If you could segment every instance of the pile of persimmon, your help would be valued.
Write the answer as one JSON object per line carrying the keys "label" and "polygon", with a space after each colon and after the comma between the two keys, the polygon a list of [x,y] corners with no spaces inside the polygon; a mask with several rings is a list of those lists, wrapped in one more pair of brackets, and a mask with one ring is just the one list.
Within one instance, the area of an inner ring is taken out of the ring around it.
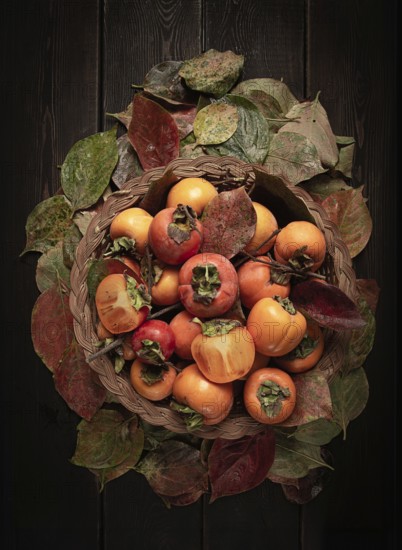
{"label": "pile of persimmon", "polygon": [[185,178],[172,186],[163,209],[153,216],[139,207],[128,208],[115,216],[110,227],[108,257],[112,254],[117,263],[96,287],[95,301],[98,318],[97,332],[100,340],[120,339],[121,345],[117,349],[134,390],[147,399],[164,403],[183,414],[189,428],[220,423],[232,410],[235,396],[240,395],[245,409],[250,416],[263,424],[279,424],[292,414],[297,398],[293,375],[313,368],[321,358],[324,348],[324,338],[320,327],[297,310],[289,298],[292,282],[290,278],[278,278],[278,266],[307,265],[310,275],[319,269],[325,259],[326,245],[323,234],[313,223],[296,220],[279,229],[274,213],[264,205],[252,202],[256,215],[255,233],[241,252],[230,260],[218,253],[202,252],[203,236],[202,212],[218,192],[213,184],[202,178]]}

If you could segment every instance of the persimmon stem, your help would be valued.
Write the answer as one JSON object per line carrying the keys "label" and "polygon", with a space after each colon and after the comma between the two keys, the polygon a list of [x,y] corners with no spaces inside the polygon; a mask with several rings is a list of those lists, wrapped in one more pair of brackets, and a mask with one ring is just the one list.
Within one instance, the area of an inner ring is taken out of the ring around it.
{"label": "persimmon stem", "polygon": [[[245,257],[239,260],[234,264],[236,268],[243,264],[248,258],[257,261],[259,260],[255,260],[255,256],[262,247],[278,234],[280,233],[281,229],[277,229],[272,232],[270,236],[263,241],[258,247],[253,250],[253,254],[246,253],[244,250],[239,253],[245,256]],[[263,262],[261,263],[265,263],[267,262]]]}
{"label": "persimmon stem", "polygon": [[166,307],[152,314],[148,315],[147,320],[149,320],[157,318],[171,311],[178,309],[182,306],[181,302],[178,302],[174,304]]}
{"label": "persimmon stem", "polygon": [[123,340],[122,338],[118,338],[114,340],[109,344],[105,346],[96,352],[88,356],[87,361],[87,362],[91,362],[97,358],[109,352],[123,344]]}

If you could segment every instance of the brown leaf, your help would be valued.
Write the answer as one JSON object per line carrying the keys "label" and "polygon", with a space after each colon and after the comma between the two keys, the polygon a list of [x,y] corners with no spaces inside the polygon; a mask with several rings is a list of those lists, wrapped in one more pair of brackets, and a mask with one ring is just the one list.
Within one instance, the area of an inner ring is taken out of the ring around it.
{"label": "brown leaf", "polygon": [[254,234],[256,225],[256,214],[251,200],[243,187],[235,190],[222,192],[212,199],[207,206],[202,217],[202,221],[204,232],[204,239],[202,247],[202,252],[218,253],[229,259],[236,255],[250,241]]}
{"label": "brown leaf", "polygon": [[89,421],[101,407],[104,402],[106,395],[106,389],[101,386],[99,381],[97,381],[94,373],[86,362],[84,353],[75,338],[71,343],[68,349],[54,373],[55,387],[71,409],[83,418]]}
{"label": "brown leaf", "polygon": [[373,314],[375,314],[377,306],[380,293],[380,289],[376,280],[374,279],[357,279],[357,286],[361,296],[365,299],[371,310]]}
{"label": "brown leaf", "polygon": [[57,368],[66,350],[72,342],[73,336],[73,317],[69,308],[69,298],[67,294],[63,293],[57,284],[44,291],[37,299],[33,308],[31,320],[31,329],[33,345],[36,353],[42,360],[49,370],[54,372]]}

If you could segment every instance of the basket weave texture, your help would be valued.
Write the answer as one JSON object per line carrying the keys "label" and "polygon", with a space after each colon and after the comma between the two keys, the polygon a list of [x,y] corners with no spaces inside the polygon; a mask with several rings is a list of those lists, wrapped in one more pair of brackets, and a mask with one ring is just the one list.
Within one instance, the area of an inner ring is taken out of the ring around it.
{"label": "basket weave texture", "polygon": [[[177,178],[196,177],[204,177],[210,181],[217,183],[240,177],[244,182],[252,185],[254,179],[253,166],[232,157],[218,157],[204,156],[196,159],[176,159],[163,168],[158,168],[146,171],[143,175],[127,182],[122,189],[112,194],[105,202],[101,210],[93,219],[77,248],[76,257],[71,274],[70,308],[74,318],[74,328],[76,339],[87,357],[98,350],[97,344],[99,340],[96,333],[94,305],[90,303],[87,282],[88,269],[92,260],[97,257],[103,240],[108,233],[110,225],[115,215],[127,208],[138,205],[151,183],[160,178],[169,170],[173,170]],[[162,426],[176,433],[187,433],[187,427],[181,415],[167,406],[149,401],[135,392],[124,372],[117,374],[111,361],[107,355],[102,355],[88,364],[96,372],[102,385],[116,397],[126,409],[139,415],[146,421],[152,424]],[[287,184],[294,195],[304,202],[317,225],[324,234],[327,246],[327,257],[322,268],[328,280],[335,284],[353,300],[356,300],[356,280],[349,253],[336,225],[329,219],[322,207],[318,204],[301,188]],[[230,439],[236,439],[246,435],[252,435],[264,429],[263,425],[257,422],[244,413],[232,413],[219,424],[214,426],[204,426],[192,433],[204,438],[211,439],[219,437]],[[316,367],[329,379],[341,367],[350,335],[346,332],[337,332],[327,331],[325,338],[325,353]]]}

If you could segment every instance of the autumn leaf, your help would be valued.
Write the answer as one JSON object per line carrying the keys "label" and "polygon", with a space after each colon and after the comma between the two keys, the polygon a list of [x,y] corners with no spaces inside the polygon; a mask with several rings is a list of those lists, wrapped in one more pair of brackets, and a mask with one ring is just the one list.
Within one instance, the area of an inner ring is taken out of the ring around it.
{"label": "autumn leaf", "polygon": [[270,78],[254,78],[256,79],[251,79],[240,82],[233,88],[232,93],[235,94],[240,94],[249,95],[254,92],[263,92],[273,97],[278,103],[283,114],[285,114],[289,112],[293,106],[297,105],[299,102],[291,92],[286,84],[282,81]]}
{"label": "autumn leaf", "polygon": [[122,188],[125,183],[129,180],[139,176],[143,173],[143,171],[140,165],[138,157],[131,144],[128,138],[128,134],[126,133],[117,138],[118,162],[112,175],[112,179],[115,185],[120,189]]}
{"label": "autumn leaf", "polygon": [[225,103],[212,103],[197,113],[194,123],[194,134],[196,138],[196,143],[202,145],[208,145],[219,144],[229,139],[235,133],[238,123],[238,114],[236,106]]}
{"label": "autumn leaf", "polygon": [[67,287],[69,286],[70,276],[70,270],[65,266],[63,255],[63,242],[60,241],[53,247],[45,252],[38,260],[36,272],[36,283],[40,292],[42,292],[50,288],[55,284],[63,284]]}
{"label": "autumn leaf", "polygon": [[209,202],[203,213],[202,222],[204,233],[204,238],[202,246],[202,252],[209,252],[221,254],[229,259],[236,255],[250,240],[254,234],[256,223],[256,213],[251,201],[243,187],[235,190],[221,192]]}
{"label": "autumn leaf", "polygon": [[197,101],[197,95],[191,90],[184,86],[179,71],[183,64],[182,61],[169,60],[160,63],[151,68],[145,77],[142,86],[145,92],[156,97],[175,105],[195,105]]}

